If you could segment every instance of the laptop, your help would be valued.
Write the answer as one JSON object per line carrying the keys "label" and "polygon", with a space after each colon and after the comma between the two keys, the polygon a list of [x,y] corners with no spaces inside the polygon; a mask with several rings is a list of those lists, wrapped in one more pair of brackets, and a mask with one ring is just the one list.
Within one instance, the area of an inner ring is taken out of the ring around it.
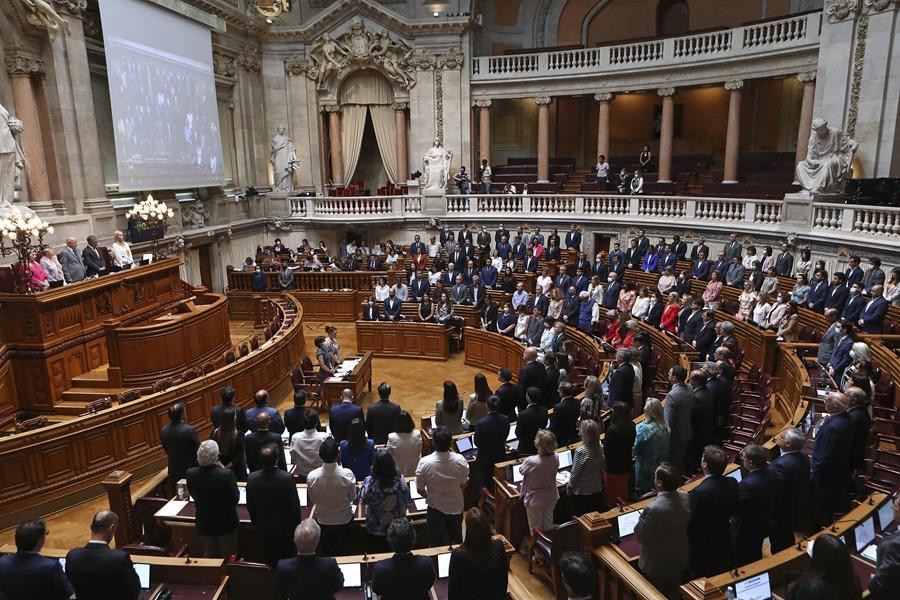
{"label": "laptop", "polygon": [[[860,556],[872,563],[876,563],[877,553],[877,544],[875,540],[875,525],[873,517],[869,517],[853,529],[856,550]],[[849,546],[849,536],[845,536],[844,542]]]}
{"label": "laptop", "polygon": [[140,585],[141,589],[145,590],[150,589],[151,584],[150,579],[150,564],[140,563],[133,563],[133,567],[139,578]]}
{"label": "laptop", "polygon": [[349,563],[343,564],[339,563],[338,565],[344,577],[344,588],[360,588],[362,585],[362,572],[360,563]]}
{"label": "laptop", "polygon": [[734,600],[772,600],[772,595],[769,574],[766,572],[750,578],[737,582],[733,586]]}
{"label": "laptop", "polygon": [[880,532],[884,532],[893,522],[894,520],[892,504],[892,498],[888,497],[877,510],[879,529]]}
{"label": "laptop", "polygon": [[449,575],[449,567],[450,563],[451,553],[448,552],[437,555],[438,574],[438,578],[447,578]]}
{"label": "laptop", "polygon": [[623,514],[616,519],[618,527],[620,539],[632,535],[643,511],[642,509]]}
{"label": "laptop", "polygon": [[738,468],[733,471],[726,476],[734,479],[739,483],[741,482],[742,478],[742,472],[740,468]]}
{"label": "laptop", "polygon": [[456,440],[456,444],[458,452],[467,458],[475,455],[477,451],[477,447],[474,442],[474,436],[465,436],[467,437],[460,438]]}
{"label": "laptop", "polygon": [[566,450],[557,454],[559,465],[558,469],[561,470],[569,468],[572,466],[573,457],[572,450]]}

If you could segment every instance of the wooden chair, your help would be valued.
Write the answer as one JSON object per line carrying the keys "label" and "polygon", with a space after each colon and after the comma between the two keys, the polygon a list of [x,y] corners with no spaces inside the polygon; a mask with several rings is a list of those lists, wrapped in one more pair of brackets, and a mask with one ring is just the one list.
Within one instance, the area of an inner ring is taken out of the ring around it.
{"label": "wooden chair", "polygon": [[171,558],[184,556],[187,549],[186,544],[172,552],[162,547],[142,544],[128,544],[120,548],[132,556],[149,556]]}
{"label": "wooden chair", "polygon": [[239,348],[239,354],[242,359],[244,357],[250,354],[250,349],[247,343],[242,343]]}
{"label": "wooden chair", "polygon": [[152,389],[153,393],[157,393],[162,392],[175,385],[175,382],[170,378],[165,378],[158,381],[153,384]]}
{"label": "wooden chair", "polygon": [[201,366],[201,370],[203,375],[207,375],[216,369],[214,362],[210,361]]}
{"label": "wooden chair", "polygon": [[15,422],[15,432],[20,433],[35,430],[45,426],[50,422],[46,416],[39,416],[20,421]]}
{"label": "wooden chair", "polygon": [[189,369],[182,374],[181,378],[181,382],[187,382],[196,379],[200,377],[200,370],[195,367],[190,369]]}
{"label": "wooden chair", "polygon": [[560,558],[564,552],[580,549],[581,539],[577,520],[572,520],[559,526],[554,531],[546,532],[538,528],[533,529],[533,535],[528,547],[529,564],[528,568],[529,574],[533,574],[535,567],[539,569],[540,573],[551,585],[557,593],[557,598],[562,587],[558,579],[557,566]]}
{"label": "wooden chair", "polygon": [[235,352],[232,348],[223,354],[223,359],[225,364],[227,365],[235,362],[236,358]]}
{"label": "wooden chair", "polygon": [[454,318],[450,331],[450,341],[451,353],[454,343],[458,352],[462,350],[464,342],[463,340],[464,322],[461,318]]}
{"label": "wooden chair", "polygon": [[97,413],[99,411],[112,407],[112,402],[110,397],[105,397],[93,401],[88,404],[85,411],[79,416],[84,416]]}
{"label": "wooden chair", "polygon": [[252,598],[256,600],[278,600],[279,596],[275,582],[274,574],[268,565],[240,560],[235,560],[226,563],[226,572],[228,576],[227,590],[229,598]]}
{"label": "wooden chair", "polygon": [[[169,501],[165,497],[143,496],[136,499],[134,503],[135,513],[141,531],[137,532],[140,536],[141,543],[153,546],[168,547],[171,540],[171,531],[169,527],[162,524],[154,515],[159,510]],[[164,483],[168,486],[168,479]]]}
{"label": "wooden chair", "polygon": [[123,404],[137,400],[141,397],[141,389],[130,389],[120,394],[119,399],[119,404]]}

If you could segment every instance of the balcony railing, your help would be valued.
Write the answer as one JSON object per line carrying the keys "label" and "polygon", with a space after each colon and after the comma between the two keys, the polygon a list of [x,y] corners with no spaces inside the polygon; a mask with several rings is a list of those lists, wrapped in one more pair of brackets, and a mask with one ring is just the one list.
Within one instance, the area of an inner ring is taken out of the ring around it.
{"label": "balcony railing", "polygon": [[524,79],[610,72],[629,71],[643,67],[674,67],[694,62],[735,59],[761,53],[784,50],[813,48],[818,45],[822,13],[809,13],[767,22],[747,25],[721,31],[701,33],[679,37],[642,41],[601,47],[510,55],[477,57],[472,60],[472,82],[492,82],[497,80]]}

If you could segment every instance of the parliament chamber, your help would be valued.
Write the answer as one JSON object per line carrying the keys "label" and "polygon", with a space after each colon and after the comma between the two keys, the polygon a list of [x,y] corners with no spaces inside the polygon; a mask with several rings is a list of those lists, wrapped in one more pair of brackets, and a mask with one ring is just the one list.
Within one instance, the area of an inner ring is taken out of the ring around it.
{"label": "parliament chamber", "polygon": [[9,0],[0,6],[0,302],[0,600],[317,600],[321,599],[544,600],[893,600],[900,597],[900,155],[900,3],[896,0],[335,0]]}

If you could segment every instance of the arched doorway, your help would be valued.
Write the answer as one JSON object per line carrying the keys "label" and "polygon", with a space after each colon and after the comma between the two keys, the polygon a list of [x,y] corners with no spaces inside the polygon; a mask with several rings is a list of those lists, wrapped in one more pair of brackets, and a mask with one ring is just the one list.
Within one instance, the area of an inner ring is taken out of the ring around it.
{"label": "arched doorway", "polygon": [[344,165],[344,180],[347,184],[362,181],[366,189],[373,191],[388,181],[395,183],[399,182],[398,164],[396,150],[396,123],[392,104],[394,97],[392,84],[380,73],[372,69],[363,69],[351,73],[342,81],[338,97],[342,108],[341,134]]}
{"label": "arched doorway", "polygon": [[657,36],[666,37],[685,35],[690,31],[689,15],[689,8],[687,0],[661,0],[657,7]]}

